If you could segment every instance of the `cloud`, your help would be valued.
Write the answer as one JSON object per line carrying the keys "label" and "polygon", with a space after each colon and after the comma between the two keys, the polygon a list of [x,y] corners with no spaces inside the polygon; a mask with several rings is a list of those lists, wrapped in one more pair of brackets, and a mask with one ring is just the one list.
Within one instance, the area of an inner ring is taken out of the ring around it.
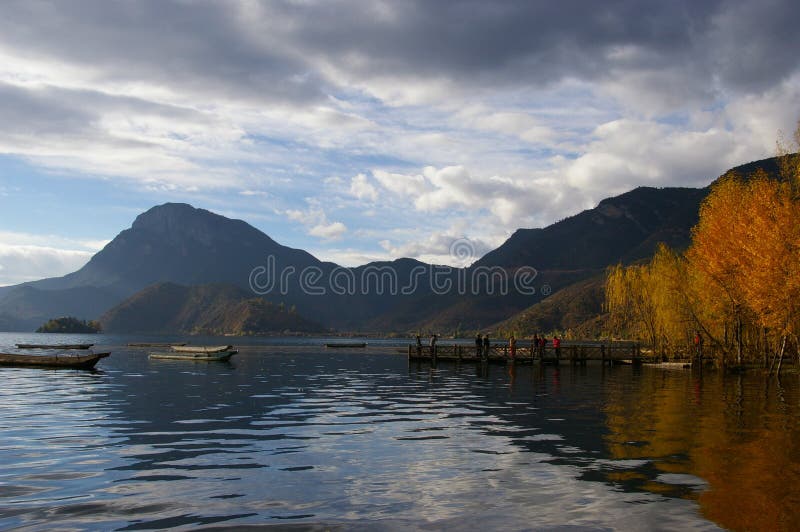
{"label": "cloud", "polygon": [[397,173],[393,173],[378,169],[372,171],[372,174],[376,181],[385,189],[391,193],[402,196],[416,196],[425,190],[426,184],[425,178],[421,174],[413,175],[408,175]]}
{"label": "cloud", "polygon": [[339,221],[333,222],[329,222],[326,214],[317,201],[313,200],[308,200],[309,206],[307,210],[286,210],[285,214],[289,219],[300,223],[308,227],[308,234],[312,236],[328,240],[338,240],[347,232],[347,228],[345,224]]}
{"label": "cloud", "polygon": [[367,176],[363,174],[358,174],[351,179],[350,188],[350,194],[361,200],[366,200],[374,202],[378,199],[378,191],[368,180]]}
{"label": "cloud", "polygon": [[314,225],[309,231],[310,235],[319,237],[324,239],[333,240],[340,238],[347,231],[347,227],[342,222],[333,222],[331,223]]}
{"label": "cloud", "polygon": [[0,286],[4,286],[54,276],[64,275],[78,269],[87,263],[93,254],[107,244],[107,240],[76,239],[53,235],[38,235],[18,232],[0,231]]}
{"label": "cloud", "polygon": [[422,239],[416,240],[411,240],[401,244],[395,244],[388,240],[383,240],[378,243],[393,257],[410,257],[429,263],[462,267],[468,266],[498,245],[498,242],[491,242],[478,238],[468,238],[464,236],[458,236],[447,231],[433,233]]}
{"label": "cloud", "polygon": [[0,244],[0,286],[16,284],[48,277],[64,275],[78,269],[87,263],[93,253],[85,251],[61,249],[37,246],[23,246],[19,245],[11,246]]}
{"label": "cloud", "polygon": [[637,2],[431,2],[416,0],[401,3],[323,2],[195,2],[146,0],[132,5],[95,0],[68,3],[5,2],[0,23],[0,154],[61,179],[94,180],[93,194],[119,197],[119,188],[149,197],[210,198],[220,210],[267,208],[299,224],[314,238],[345,241],[335,248],[367,257],[382,239],[392,243],[380,252],[443,258],[444,235],[496,242],[518,227],[544,226],[634,186],[702,186],[730,166],[773,154],[777,130],[792,131],[800,104],[799,11],[790,0]]}

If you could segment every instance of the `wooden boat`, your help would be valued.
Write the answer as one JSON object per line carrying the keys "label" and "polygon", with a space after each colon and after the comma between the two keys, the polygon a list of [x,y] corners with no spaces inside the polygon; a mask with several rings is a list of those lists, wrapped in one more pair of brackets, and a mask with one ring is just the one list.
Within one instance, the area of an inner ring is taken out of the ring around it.
{"label": "wooden boat", "polygon": [[163,342],[141,342],[139,343],[128,343],[127,345],[130,347],[165,347],[180,346],[184,346],[188,343],[184,342],[183,343]]}
{"label": "wooden boat", "polygon": [[211,346],[184,346],[172,345],[172,350],[176,352],[183,353],[216,353],[228,351],[232,350],[233,346],[229,345]]}
{"label": "wooden boat", "polygon": [[150,352],[149,357],[155,359],[184,360],[199,361],[226,361],[230,359],[230,357],[239,352],[236,350],[225,350],[227,351],[205,352]]}
{"label": "wooden boat", "polygon": [[325,346],[327,348],[362,348],[366,347],[367,343],[365,342],[360,342],[346,343],[343,342],[339,343],[326,343]]}
{"label": "wooden boat", "polygon": [[16,347],[22,349],[70,349],[83,350],[91,348],[94,344],[92,342],[87,344],[16,344]]}
{"label": "wooden boat", "polygon": [[32,367],[55,368],[92,369],[100,359],[110,356],[109,352],[102,353],[72,354],[41,355],[37,354],[15,353],[0,353],[0,366],[27,366]]}

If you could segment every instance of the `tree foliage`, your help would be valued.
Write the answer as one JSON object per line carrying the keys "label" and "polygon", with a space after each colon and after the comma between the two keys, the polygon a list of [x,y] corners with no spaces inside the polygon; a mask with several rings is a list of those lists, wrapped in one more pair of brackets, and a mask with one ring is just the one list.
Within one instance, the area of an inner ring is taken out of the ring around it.
{"label": "tree foliage", "polygon": [[[726,175],[717,182],[701,207],[699,221],[693,231],[691,244],[684,254],[677,254],[662,246],[649,263],[626,266],[618,265],[608,271],[606,286],[606,304],[611,326],[616,333],[637,338],[662,351],[674,350],[679,344],[688,345],[696,330],[712,345],[717,356],[724,360],[734,357],[739,364],[753,358],[766,360],[767,352],[781,356],[787,345],[796,351],[800,326],[800,155],[790,152],[779,143],[780,177],[772,178],[760,171],[750,176]],[[800,124],[795,134],[795,141],[800,143]]]}
{"label": "tree foliage", "polygon": [[36,332],[53,333],[98,333],[101,329],[99,322],[82,320],[74,317],[62,317],[49,320],[37,329]]}

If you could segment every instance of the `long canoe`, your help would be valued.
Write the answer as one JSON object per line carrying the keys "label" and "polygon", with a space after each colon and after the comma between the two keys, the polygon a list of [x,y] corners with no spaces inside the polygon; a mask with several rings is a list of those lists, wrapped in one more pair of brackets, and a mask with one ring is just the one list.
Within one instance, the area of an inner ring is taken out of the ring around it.
{"label": "long canoe", "polygon": [[42,355],[34,354],[12,353],[0,353],[0,366],[27,366],[32,367],[55,368],[90,369],[101,359],[110,356],[110,352],[103,353],[92,353],[76,355],[72,354]]}
{"label": "long canoe", "polygon": [[233,346],[229,345],[211,346],[191,346],[193,345],[185,346],[180,346],[174,345],[171,346],[173,351],[181,353],[216,353],[228,351],[232,350]]}
{"label": "long canoe", "polygon": [[228,350],[226,351],[205,353],[203,352],[186,353],[172,352],[151,352],[149,357],[155,359],[183,360],[200,361],[225,361],[238,352],[237,350]]}
{"label": "long canoe", "polygon": [[326,343],[325,346],[327,348],[363,348],[367,346],[366,342],[357,342],[355,343]]}
{"label": "long canoe", "polygon": [[185,346],[186,342],[181,343],[161,342],[135,342],[126,344],[130,347],[162,347]]}
{"label": "long canoe", "polygon": [[16,344],[16,347],[22,349],[72,349],[83,350],[91,348],[94,344],[92,342],[87,344]]}

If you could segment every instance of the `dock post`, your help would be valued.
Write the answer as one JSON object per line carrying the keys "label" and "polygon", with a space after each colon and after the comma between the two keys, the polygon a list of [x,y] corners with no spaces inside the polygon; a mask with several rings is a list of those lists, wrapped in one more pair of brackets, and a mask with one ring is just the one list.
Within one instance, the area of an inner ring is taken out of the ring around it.
{"label": "dock post", "polygon": [[601,356],[601,364],[604,365],[605,365],[605,344],[601,344],[600,346]]}
{"label": "dock post", "polygon": [[410,360],[412,357],[412,346],[410,343],[408,346],[408,359]]}

